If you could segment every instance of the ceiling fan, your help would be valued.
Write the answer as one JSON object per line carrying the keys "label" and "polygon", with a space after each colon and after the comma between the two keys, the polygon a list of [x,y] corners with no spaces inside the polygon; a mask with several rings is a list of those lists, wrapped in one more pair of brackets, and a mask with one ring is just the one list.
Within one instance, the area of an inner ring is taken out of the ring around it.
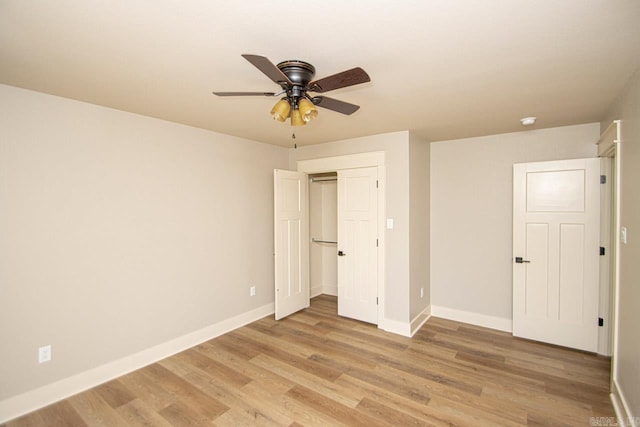
{"label": "ceiling fan", "polygon": [[316,80],[312,80],[315,75],[315,67],[307,62],[296,60],[287,60],[274,65],[267,57],[249,54],[242,54],[243,57],[281,87],[280,92],[212,92],[218,96],[283,96],[275,105],[270,112],[274,119],[283,122],[290,117],[292,126],[303,126],[318,115],[315,105],[347,115],[351,115],[361,107],[356,105],[324,96],[311,96],[309,92],[323,93],[340,88],[347,87],[370,81],[370,77],[362,68],[358,67]]}

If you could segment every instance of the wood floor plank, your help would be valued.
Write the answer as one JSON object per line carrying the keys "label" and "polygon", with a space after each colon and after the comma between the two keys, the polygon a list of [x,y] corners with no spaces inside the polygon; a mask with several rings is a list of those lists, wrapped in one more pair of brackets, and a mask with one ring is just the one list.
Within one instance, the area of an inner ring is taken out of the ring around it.
{"label": "wood floor plank", "polygon": [[[146,367],[119,378],[120,381],[136,396],[136,400],[142,401],[145,405],[150,407],[155,411],[159,411],[177,401],[178,397],[167,390],[159,384],[153,376],[148,373]],[[139,406],[138,404],[132,406],[135,408]]]}
{"label": "wood floor plank", "polygon": [[[266,401],[259,398],[255,398],[247,393],[245,387],[237,387],[210,377],[207,373],[195,367],[182,367],[180,370],[182,378],[191,383],[205,393],[232,409],[224,413],[215,419],[215,425],[227,424],[234,420],[238,423],[253,422],[259,422],[264,425],[285,425],[292,422],[291,418],[283,416]],[[180,362],[174,361],[163,362],[164,367],[168,365],[173,369],[178,368]],[[273,388],[269,388],[270,383],[261,383],[260,387],[274,393]],[[232,410],[233,414],[227,414]],[[251,381],[258,384],[258,381]],[[287,391],[290,387],[281,392]]]}
{"label": "wood floor plank", "polygon": [[[329,380],[334,380],[340,376],[341,372],[337,369],[320,364],[310,359],[293,354],[285,350],[281,349],[279,345],[272,345],[264,343],[262,338],[257,338],[262,341],[255,340],[255,335],[244,330],[245,336],[243,338],[247,341],[260,348],[261,352],[264,354],[287,363],[293,367],[299,367],[321,378]],[[247,336],[252,336],[252,338],[247,338]]]}
{"label": "wood floor plank", "polygon": [[87,425],[99,427],[124,427],[128,425],[126,421],[120,416],[113,406],[106,402],[96,389],[95,389],[73,396],[67,399]]}
{"label": "wood floor plank", "polygon": [[186,427],[209,426],[214,425],[211,419],[209,419],[198,409],[197,409],[185,402],[179,401],[168,406],[160,411],[158,413],[172,425],[176,427]]}
{"label": "wood floor plank", "polygon": [[251,378],[253,383],[257,383],[269,388],[274,393],[283,393],[292,387],[295,383],[275,374],[270,371],[259,367],[249,361],[244,361],[235,357],[236,356],[223,350],[210,346],[210,343],[206,343],[197,347],[198,351],[202,352],[211,358],[234,369]]}
{"label": "wood floor plank", "polygon": [[306,406],[314,409],[319,412],[327,414],[338,422],[351,426],[360,426],[364,427],[379,426],[383,426],[386,424],[371,416],[363,414],[351,407],[344,405],[303,386],[297,385],[287,392],[287,395],[297,400]]}
{"label": "wood floor plank", "polygon": [[174,356],[179,362],[192,365],[204,371],[217,380],[226,382],[237,387],[241,387],[251,381],[251,378],[232,368],[216,361],[195,349],[190,349]]}
{"label": "wood floor plank", "polygon": [[357,367],[340,365],[335,360],[329,359],[321,355],[314,355],[309,358],[322,364],[344,370],[344,374],[356,378],[373,385],[380,387],[386,387],[390,389],[395,393],[421,403],[425,404],[429,402],[430,396],[424,388],[417,384],[408,384],[401,379],[385,375],[379,375],[379,373],[369,370],[362,369]]}
{"label": "wood floor plank", "polygon": [[101,396],[112,408],[117,408],[129,402],[135,398],[134,394],[129,391],[120,381],[116,379],[103,384],[95,388],[95,392]]}
{"label": "wood floor plank", "polygon": [[369,399],[394,409],[402,413],[423,421],[430,425],[442,427],[448,427],[452,425],[445,417],[440,417],[429,409],[428,405],[424,402],[420,401],[416,401],[408,397],[392,392],[388,388],[378,386],[347,375],[342,375],[335,383],[347,385],[352,388],[361,390],[365,394],[365,398]]}
{"label": "wood floor plank", "polygon": [[48,427],[49,425],[46,420],[42,418],[42,408],[41,410],[25,415],[10,421],[6,423],[1,425],[1,427]]}
{"label": "wood floor plank", "polygon": [[43,420],[45,426],[74,427],[83,427],[88,425],[69,402],[68,400],[63,400],[63,401],[50,405],[40,410],[39,418]]}
{"label": "wood floor plank", "polygon": [[177,401],[170,404],[180,408],[179,401],[189,401],[193,407],[198,409],[207,419],[214,419],[230,408],[204,393],[192,384],[180,377],[161,365],[157,363],[145,368],[163,388],[179,398]]}
{"label": "wood floor plank", "polygon": [[157,412],[151,407],[147,405],[141,400],[136,399],[126,404],[121,406],[116,411],[125,419],[129,426],[136,427],[172,427],[172,424],[166,420]]}
{"label": "wood floor plank", "polygon": [[378,402],[369,398],[365,397],[357,405],[356,409],[371,418],[380,420],[390,425],[414,426],[421,427],[434,425],[425,420],[422,420]]}
{"label": "wood floor plank", "polygon": [[270,316],[45,408],[8,422],[2,427],[83,426],[189,426],[193,425],[252,426],[404,425],[409,426],[587,426],[591,416],[614,417],[614,412],[608,397],[610,359],[592,354],[512,337],[509,333],[432,317],[411,339],[382,331],[373,325],[337,316],[337,297],[323,295],[313,299],[310,307],[279,321]]}
{"label": "wood floor plank", "polygon": [[252,359],[252,363],[262,367],[290,380],[294,385],[301,385],[320,393],[337,402],[353,408],[359,403],[363,396],[361,393],[358,393],[354,390],[335,384],[335,382],[324,380],[308,374],[304,370],[296,369],[291,369],[290,366],[264,355]]}

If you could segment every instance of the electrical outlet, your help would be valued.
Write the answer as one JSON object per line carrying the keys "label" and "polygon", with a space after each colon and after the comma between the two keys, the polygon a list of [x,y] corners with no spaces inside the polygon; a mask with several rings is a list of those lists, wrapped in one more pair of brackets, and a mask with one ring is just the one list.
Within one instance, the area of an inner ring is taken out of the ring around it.
{"label": "electrical outlet", "polygon": [[47,345],[47,346],[40,347],[38,350],[38,359],[39,363],[43,363],[51,360],[52,356],[52,352],[51,345]]}
{"label": "electrical outlet", "polygon": [[252,297],[256,295],[256,291],[255,286],[251,286],[250,289],[250,296],[252,296]]}

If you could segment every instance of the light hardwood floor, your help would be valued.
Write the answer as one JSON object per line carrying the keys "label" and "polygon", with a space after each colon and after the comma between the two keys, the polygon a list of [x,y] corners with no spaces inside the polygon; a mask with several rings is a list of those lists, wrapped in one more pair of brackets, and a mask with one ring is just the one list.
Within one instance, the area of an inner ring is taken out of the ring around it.
{"label": "light hardwood floor", "polygon": [[432,317],[412,339],[380,331],[374,326],[337,316],[335,297],[321,296],[313,299],[310,308],[277,322],[268,317],[154,364],[10,422],[5,426],[139,426],[271,425],[286,426],[313,425],[480,426],[515,425],[589,426],[591,417],[614,416],[608,396],[610,359],[590,354],[514,338],[509,334]]}

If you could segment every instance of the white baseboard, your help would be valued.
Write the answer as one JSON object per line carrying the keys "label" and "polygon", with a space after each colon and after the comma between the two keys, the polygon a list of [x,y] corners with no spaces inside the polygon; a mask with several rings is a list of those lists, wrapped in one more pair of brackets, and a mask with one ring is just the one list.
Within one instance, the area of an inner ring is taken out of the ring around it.
{"label": "white baseboard", "polygon": [[613,407],[616,414],[618,425],[624,427],[636,427],[640,426],[640,416],[636,417],[633,415],[626,399],[615,378],[613,381],[613,388],[610,396]]}
{"label": "white baseboard", "polygon": [[338,295],[337,284],[323,284],[321,293],[333,296],[337,296]]}
{"label": "white baseboard", "polygon": [[412,337],[429,318],[431,315],[431,306],[428,306],[410,322],[404,322],[385,318],[381,323],[380,321],[378,327],[386,331],[407,337]]}
{"label": "white baseboard", "polygon": [[395,320],[385,318],[378,326],[379,328],[389,332],[408,337],[411,337],[411,324],[408,322],[403,322]]}
{"label": "white baseboard", "polygon": [[429,305],[411,321],[410,326],[410,336],[413,336],[431,316],[431,306]]}
{"label": "white baseboard", "polygon": [[136,370],[240,327],[274,313],[274,302],[233,317],[161,344],[73,376],[22,394],[0,401],[0,424],[96,386]]}
{"label": "white baseboard", "polygon": [[507,332],[512,332],[512,319],[506,318],[496,317],[478,313],[470,312],[438,306],[431,305],[431,316],[444,318],[447,319],[489,328]]}
{"label": "white baseboard", "polygon": [[323,294],[323,290],[322,287],[313,287],[315,288],[310,288],[310,298],[313,298],[322,294]]}

